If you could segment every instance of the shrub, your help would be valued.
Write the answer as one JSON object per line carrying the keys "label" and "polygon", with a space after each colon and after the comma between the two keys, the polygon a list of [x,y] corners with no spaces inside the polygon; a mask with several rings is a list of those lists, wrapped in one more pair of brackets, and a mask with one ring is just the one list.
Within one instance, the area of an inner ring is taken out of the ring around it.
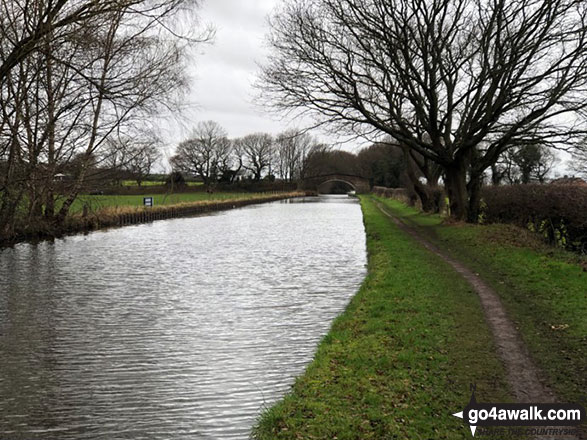
{"label": "shrub", "polygon": [[482,217],[484,222],[491,223],[512,223],[529,229],[540,234],[550,243],[572,250],[587,253],[587,187],[572,185],[549,185],[530,184],[526,185],[494,186],[484,188],[483,192]]}
{"label": "shrub", "polygon": [[435,213],[440,213],[444,211],[445,205],[445,195],[444,188],[439,186],[430,186],[428,185],[425,187],[429,197],[429,202],[428,211]]}
{"label": "shrub", "polygon": [[409,205],[414,206],[427,212],[437,213],[442,212],[445,204],[444,201],[444,192],[442,187],[434,186],[436,187],[428,186],[423,187],[428,196],[427,205],[423,204],[415,191],[404,188],[389,188],[378,186],[374,186],[372,192],[377,195],[382,197],[391,198],[400,201]]}
{"label": "shrub", "polygon": [[177,171],[174,171],[166,178],[165,183],[166,186],[175,189],[182,189],[186,187],[186,182],[184,177],[181,172]]}
{"label": "shrub", "polygon": [[415,195],[410,193],[407,189],[403,188],[390,188],[378,186],[374,186],[372,190],[373,193],[379,196],[394,199],[400,201],[409,205],[413,207],[415,199],[414,200]]}

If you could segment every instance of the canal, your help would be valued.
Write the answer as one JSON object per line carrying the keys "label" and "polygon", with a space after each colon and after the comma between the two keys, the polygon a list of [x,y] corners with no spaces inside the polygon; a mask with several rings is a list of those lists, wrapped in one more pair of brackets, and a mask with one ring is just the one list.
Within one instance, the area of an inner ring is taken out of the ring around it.
{"label": "canal", "polygon": [[282,397],[312,358],[318,343],[355,293],[366,274],[365,234],[358,200],[344,196],[324,196],[252,206],[206,216],[169,220],[69,237],[39,244],[20,244],[0,251],[0,439],[246,439],[260,412]]}

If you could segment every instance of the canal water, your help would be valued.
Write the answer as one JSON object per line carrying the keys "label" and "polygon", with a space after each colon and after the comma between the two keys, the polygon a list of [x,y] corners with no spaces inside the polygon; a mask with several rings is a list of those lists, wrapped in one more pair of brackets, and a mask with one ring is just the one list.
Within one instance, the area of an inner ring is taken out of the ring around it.
{"label": "canal water", "polygon": [[0,439],[246,439],[260,412],[282,397],[311,360],[318,343],[357,290],[366,272],[365,236],[359,202],[346,196],[325,196],[253,206],[207,216],[178,219],[91,233],[38,244],[22,244],[0,251]]}

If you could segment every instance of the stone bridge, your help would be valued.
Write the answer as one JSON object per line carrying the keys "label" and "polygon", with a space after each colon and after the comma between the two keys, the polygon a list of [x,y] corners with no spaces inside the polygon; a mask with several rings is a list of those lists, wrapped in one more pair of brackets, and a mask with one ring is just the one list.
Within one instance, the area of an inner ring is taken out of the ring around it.
{"label": "stone bridge", "polygon": [[341,182],[345,183],[358,193],[366,193],[370,191],[370,184],[368,179],[361,176],[344,174],[324,174],[324,175],[304,177],[299,183],[300,189],[319,192],[318,189],[321,185],[331,182]]}

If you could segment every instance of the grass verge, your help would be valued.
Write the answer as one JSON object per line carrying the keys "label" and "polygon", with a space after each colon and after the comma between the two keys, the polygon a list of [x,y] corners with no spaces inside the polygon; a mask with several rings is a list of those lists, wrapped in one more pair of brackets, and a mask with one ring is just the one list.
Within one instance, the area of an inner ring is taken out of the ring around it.
{"label": "grass verge", "polygon": [[440,216],[423,214],[394,200],[380,199],[392,212],[406,222],[416,226],[433,241],[476,272],[498,292],[510,317],[516,324],[536,363],[544,373],[549,384],[564,401],[578,402],[584,399],[587,386],[587,370],[585,361],[587,354],[587,258],[545,245],[535,234],[514,226],[501,224],[481,225],[459,224],[454,225],[444,224]]}
{"label": "grass verge", "polygon": [[286,397],[263,414],[253,432],[255,439],[452,439],[470,438],[470,431],[450,413],[462,410],[470,398],[469,384],[477,383],[477,396],[485,401],[509,401],[509,395],[502,366],[495,353],[490,333],[484,322],[478,298],[469,287],[447,264],[418,245],[379,211],[370,197],[361,197],[369,257],[368,274],[361,288],[342,315],[336,319],[330,331],[320,344],[314,359]]}
{"label": "grass verge", "polygon": [[204,197],[194,197],[194,194],[180,194],[163,199],[165,195],[161,195],[158,204],[156,195],[154,206],[149,208],[142,206],[142,196],[87,196],[99,198],[104,202],[84,213],[82,208],[83,204],[76,210],[71,211],[63,223],[58,225],[51,221],[20,222],[17,229],[9,236],[0,236],[0,247],[12,245],[21,241],[30,240],[36,240],[59,237],[63,235],[111,227],[123,226],[179,217],[195,215],[216,211],[236,208],[251,204],[268,202],[304,196],[306,192],[292,192],[246,193],[232,193],[196,194]]}
{"label": "grass verge", "polygon": [[[155,181],[157,180],[146,180],[141,182],[141,186],[145,187],[152,186],[162,186],[166,185],[164,180]],[[136,180],[125,180],[121,182],[123,186],[131,186],[133,187],[138,186]],[[186,186],[204,186],[203,182],[190,181],[186,182]]]}
{"label": "grass verge", "polygon": [[[89,210],[95,212],[108,208],[143,207],[143,197],[153,197],[154,201],[154,206],[165,206],[199,202],[233,200],[247,200],[259,197],[262,194],[253,193],[218,192],[212,193],[199,192],[195,193],[156,194],[134,195],[79,195],[70,209],[72,214],[82,211],[84,206],[88,206]],[[61,204],[57,202],[57,208]]]}

